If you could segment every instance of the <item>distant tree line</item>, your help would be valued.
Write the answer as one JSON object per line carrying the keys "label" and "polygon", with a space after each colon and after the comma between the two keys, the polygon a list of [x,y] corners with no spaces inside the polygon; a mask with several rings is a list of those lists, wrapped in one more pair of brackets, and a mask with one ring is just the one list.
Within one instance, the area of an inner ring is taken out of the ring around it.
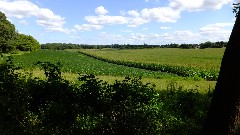
{"label": "distant tree line", "polygon": [[227,43],[227,42],[220,41],[216,42],[211,42],[209,41],[204,43],[198,44],[177,44],[175,43],[163,45],[149,45],[144,43],[143,45],[133,45],[127,44],[119,45],[121,44],[103,45],[93,45],[81,44],[63,43],[49,43],[43,44],[41,45],[41,49],[49,49],[56,50],[73,49],[98,49],[107,48],[124,49],[136,49],[153,48],[173,48],[190,49],[194,49],[198,48],[202,49],[207,48],[221,48],[226,47]]}
{"label": "distant tree line", "polygon": [[56,50],[73,49],[98,49],[107,48],[124,49],[135,49],[152,48],[158,48],[161,46],[159,45],[146,45],[148,44],[140,45],[129,45],[131,44],[124,45],[126,44],[122,45],[117,44],[107,45],[94,45],[80,44],[64,43],[46,43],[41,45],[41,49],[49,49]]}
{"label": "distant tree line", "polygon": [[5,15],[5,14],[0,11],[0,53],[15,53],[18,51],[32,51],[40,49],[40,45],[36,39],[29,35],[22,34],[16,31],[15,26],[9,21],[7,19]]}
{"label": "distant tree line", "polygon": [[227,46],[227,42],[222,41],[214,42],[206,41],[208,42],[197,44],[177,44],[175,43],[163,45],[159,46],[162,48],[175,48],[190,49],[194,49],[198,48],[202,49],[209,48],[222,48]]}

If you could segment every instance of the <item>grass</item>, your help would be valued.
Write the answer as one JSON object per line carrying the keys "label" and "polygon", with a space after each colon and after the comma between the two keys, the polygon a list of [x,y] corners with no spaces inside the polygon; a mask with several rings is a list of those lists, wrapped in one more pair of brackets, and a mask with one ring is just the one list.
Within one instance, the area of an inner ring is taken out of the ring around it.
{"label": "grass", "polygon": [[[200,81],[182,80],[177,80],[165,79],[147,78],[142,78],[142,82],[145,83],[150,83],[155,85],[157,90],[166,90],[169,86],[170,84],[174,84],[176,88],[181,87],[184,89],[196,89],[200,91],[198,92],[205,93],[209,91],[207,90],[211,90],[214,89],[216,82],[217,81]],[[96,77],[111,84],[112,84],[116,81],[114,80],[122,80],[125,78],[122,76],[111,76],[103,75],[99,75]],[[43,70],[35,69],[34,69],[30,71],[18,70],[18,72],[25,73],[29,73],[31,72],[33,76],[31,77],[37,77],[41,79],[45,79],[45,76]],[[77,80],[79,76],[79,74],[74,73],[70,73],[64,72],[66,73],[62,73],[63,78],[70,81],[70,82],[75,83]]]}

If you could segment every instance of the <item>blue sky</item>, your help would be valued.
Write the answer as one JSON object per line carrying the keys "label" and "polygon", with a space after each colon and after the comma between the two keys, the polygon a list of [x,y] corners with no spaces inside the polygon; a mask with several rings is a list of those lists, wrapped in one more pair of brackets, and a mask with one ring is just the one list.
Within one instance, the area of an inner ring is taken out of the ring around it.
{"label": "blue sky", "polygon": [[237,2],[233,0],[56,0],[0,0],[0,11],[4,12],[10,21],[15,25],[17,30],[21,33],[31,35],[41,43],[66,43],[89,44],[143,44],[145,43],[162,45],[172,43],[200,43],[208,41],[228,41],[235,19],[235,14],[232,13],[232,3]]}

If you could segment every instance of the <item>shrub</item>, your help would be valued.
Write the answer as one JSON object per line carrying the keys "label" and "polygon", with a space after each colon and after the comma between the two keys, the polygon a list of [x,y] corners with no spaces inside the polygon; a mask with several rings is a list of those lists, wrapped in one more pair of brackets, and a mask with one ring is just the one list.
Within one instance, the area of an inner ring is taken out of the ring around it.
{"label": "shrub", "polygon": [[201,128],[202,121],[206,114],[211,95],[207,94],[201,94],[196,90],[182,90],[181,87],[177,88],[174,84],[171,84],[168,90],[158,91],[150,84],[143,84],[140,78],[133,78],[127,77],[121,81],[116,81],[112,85],[100,80],[93,75],[81,75],[78,82],[73,84],[66,80],[61,75],[61,68],[60,64],[56,65],[46,62],[37,62],[44,69],[47,80],[41,80],[38,78],[34,78],[30,75],[17,73],[10,57],[9,60],[1,64],[0,69],[0,133],[3,134],[177,134],[184,134],[197,133]]}

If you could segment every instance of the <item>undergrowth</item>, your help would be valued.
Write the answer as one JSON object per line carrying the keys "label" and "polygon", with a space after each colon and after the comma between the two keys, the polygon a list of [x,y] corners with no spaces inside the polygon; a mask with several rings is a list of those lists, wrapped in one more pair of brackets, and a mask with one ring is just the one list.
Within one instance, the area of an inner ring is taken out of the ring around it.
{"label": "undergrowth", "polygon": [[184,90],[180,87],[176,87],[175,83],[170,83],[167,90],[156,91],[153,85],[142,83],[141,78],[134,78],[127,77],[121,81],[116,80],[112,85],[99,79],[92,75],[80,75],[78,81],[73,84],[63,78],[61,74],[61,64],[54,64],[47,62],[36,62],[41,66],[44,71],[46,76],[45,80],[31,77],[31,74],[24,74],[15,72],[16,68],[13,63],[11,57],[5,62],[1,63],[0,70],[0,134],[6,135],[17,134],[42,134],[46,135],[59,134],[68,134],[72,135],[79,134],[89,135],[96,134],[145,134],[168,134],[179,135],[196,134],[201,130],[201,126],[206,115],[211,97],[211,92],[203,94],[198,92],[196,89]]}

